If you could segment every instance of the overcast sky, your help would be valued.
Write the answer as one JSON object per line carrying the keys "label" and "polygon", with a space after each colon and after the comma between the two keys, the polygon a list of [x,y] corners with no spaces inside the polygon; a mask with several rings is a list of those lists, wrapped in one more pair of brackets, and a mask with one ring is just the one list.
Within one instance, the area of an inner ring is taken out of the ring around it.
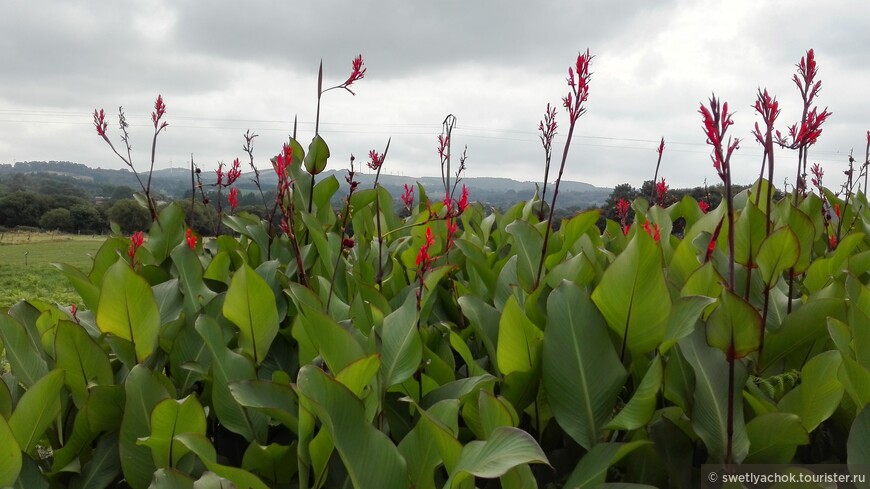
{"label": "overcast sky", "polygon": [[[0,161],[65,160],[106,168],[124,167],[93,130],[93,108],[105,108],[110,115],[109,135],[119,145],[116,110],[123,105],[131,126],[135,165],[141,170],[150,162],[150,113],[158,92],[165,100],[169,125],[158,141],[156,167],[187,166],[191,155],[206,170],[241,156],[244,130],[258,132],[254,154],[263,168],[289,135],[293,116],[299,116],[299,139],[306,145],[313,135],[318,61],[323,58],[325,86],[340,84],[349,74],[353,57],[362,53],[368,72],[353,88],[357,96],[338,90],[324,94],[320,130],[332,150],[329,168],[345,168],[351,152],[359,158],[393,138],[384,172],[416,176],[440,175],[435,141],[447,113],[458,117],[453,147],[468,145],[468,176],[505,176],[521,180],[542,180],[543,154],[536,130],[548,102],[558,104],[567,90],[565,75],[581,49],[595,54],[588,112],[579,120],[564,177],[607,187],[627,182],[637,186],[653,176],[658,138],[665,137],[666,147],[660,173],[673,188],[716,182],[697,107],[714,92],[736,111],[731,134],[745,139],[733,160],[734,181],[749,184],[760,170],[761,150],[748,133],[758,118],[751,107],[759,86],[776,95],[783,109],[777,127],[783,130],[800,117],[800,97],[791,80],[797,61],[814,47],[823,87],[817,103],[833,112],[809,161],[823,163],[829,183],[839,182],[851,148],[862,162],[870,118],[870,4],[866,1],[569,1],[459,1],[179,2],[143,0],[135,2],[70,2],[30,0],[4,3],[0,19]],[[796,154],[778,151],[775,184],[793,183]],[[558,160],[567,130],[567,114],[559,110],[560,133],[553,160]]]}

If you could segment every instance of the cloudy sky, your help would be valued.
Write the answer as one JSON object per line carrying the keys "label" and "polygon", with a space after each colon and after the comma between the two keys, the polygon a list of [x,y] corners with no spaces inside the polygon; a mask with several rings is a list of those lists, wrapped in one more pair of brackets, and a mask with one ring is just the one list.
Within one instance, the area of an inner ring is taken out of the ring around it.
{"label": "cloudy sky", "polygon": [[[862,162],[870,120],[870,3],[863,1],[609,1],[446,1],[190,2],[143,0],[135,2],[69,2],[33,0],[4,4],[0,26],[0,161],[67,160],[105,168],[124,167],[93,130],[93,108],[104,108],[111,114],[110,135],[118,145],[116,109],[123,105],[131,126],[135,165],[142,170],[150,160],[150,113],[157,93],[165,98],[169,127],[158,141],[156,168],[189,165],[190,154],[203,169],[242,156],[242,136],[248,128],[257,133],[255,156],[262,167],[279,151],[297,115],[301,142],[313,137],[318,62],[323,59],[325,86],[340,84],[349,74],[353,57],[362,53],[368,72],[354,87],[357,96],[338,90],[324,94],[320,130],[331,149],[330,168],[346,167],[350,153],[361,156],[393,139],[384,172],[416,176],[440,175],[435,140],[447,113],[458,117],[453,144],[468,147],[468,175],[541,180],[544,156],[535,130],[548,102],[558,104],[567,89],[564,76],[580,50],[590,49],[595,56],[588,112],[579,120],[564,176],[606,187],[625,182],[638,186],[653,175],[658,138],[666,138],[661,174],[673,186],[694,186],[717,181],[700,126],[698,106],[714,92],[736,111],[732,135],[745,139],[733,161],[735,181],[748,184],[760,170],[761,150],[748,133],[757,118],[751,106],[759,86],[776,95],[783,109],[777,127],[783,130],[800,117],[800,97],[790,78],[806,50],[814,47],[823,88],[817,103],[833,112],[809,161],[823,163],[830,183],[838,182],[851,149]],[[776,184],[794,180],[796,154],[777,152]],[[561,154],[568,119],[562,110],[556,152]]]}

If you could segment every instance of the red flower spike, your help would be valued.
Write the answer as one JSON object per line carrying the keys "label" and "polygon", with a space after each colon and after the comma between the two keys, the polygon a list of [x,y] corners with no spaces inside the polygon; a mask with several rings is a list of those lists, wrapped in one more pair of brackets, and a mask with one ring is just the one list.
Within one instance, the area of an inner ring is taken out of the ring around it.
{"label": "red flower spike", "polygon": [[152,114],[152,121],[154,125],[155,130],[161,130],[167,126],[169,126],[167,122],[160,123],[161,119],[165,113],[166,107],[164,103],[161,95],[158,95],[154,106],[155,110]]}
{"label": "red flower spike", "polygon": [[702,200],[698,202],[699,209],[704,213],[706,214],[707,213],[709,209],[709,205],[704,201]]}
{"label": "red flower spike", "polygon": [[238,189],[234,186],[230,191],[228,197],[228,201],[233,212],[236,208],[238,204]]}
{"label": "red flower spike", "polygon": [[834,206],[834,210],[835,214],[839,219],[841,216],[841,211],[839,203],[835,203]]}
{"label": "red flower spike", "polygon": [[240,165],[240,161],[237,157],[233,163],[231,170],[227,174],[227,181],[226,186],[231,186],[241,175]]}
{"label": "red flower spike", "polygon": [[660,182],[656,183],[656,189],[657,203],[663,207],[665,203],[665,200],[668,189],[668,187],[664,178],[662,178]]}
{"label": "red flower spike", "polygon": [[355,245],[355,241],[351,238],[344,238],[342,241],[342,247],[346,249],[352,249]]}
{"label": "red flower spike", "polygon": [[622,221],[627,217],[630,207],[630,203],[626,200],[624,198],[620,198],[616,208],[617,213],[617,217]]}
{"label": "red flower spike", "polygon": [[662,138],[659,146],[656,150],[656,151],[660,156],[663,155],[663,151],[665,146],[664,138]]}
{"label": "red flower spike", "polygon": [[835,235],[831,234],[829,237],[829,248],[832,249],[832,250],[836,248],[837,244],[837,239]]}
{"label": "red flower spike", "polygon": [[[100,109],[98,112],[95,108],[94,115],[94,124],[98,135],[102,137],[106,137],[106,132],[108,124],[105,120],[105,113],[103,109]],[[870,132],[868,132],[868,140],[870,140]]]}
{"label": "red flower spike", "polygon": [[624,236],[627,236],[629,232],[630,228],[630,226],[629,224],[625,224],[622,229],[623,229]]}
{"label": "red flower spike", "polygon": [[364,62],[361,54],[352,60],[352,71],[348,78],[341,86],[346,89],[351,86],[355,82],[364,78],[366,70],[364,66]]}
{"label": "red flower spike", "polygon": [[404,183],[404,192],[401,198],[403,203],[406,208],[410,208],[412,206],[414,197],[414,187]]}
{"label": "red flower spike", "polygon": [[131,259],[134,259],[137,251],[142,245],[144,241],[144,236],[142,231],[136,231],[130,238],[130,246],[128,250],[128,254]]}
{"label": "red flower spike", "polygon": [[416,261],[416,265],[421,268],[421,272],[428,270],[431,264],[431,259],[428,253],[429,249],[434,243],[434,237],[431,228],[427,227],[424,244],[420,247]]}
{"label": "red flower spike", "polygon": [[369,157],[370,161],[366,164],[370,169],[375,171],[379,170],[383,162],[383,155],[379,155],[374,149],[369,151]]}
{"label": "red flower spike", "polygon": [[464,212],[468,205],[468,190],[465,184],[463,184],[462,193],[458,205],[459,214]]}
{"label": "red flower spike", "polygon": [[219,163],[219,167],[215,170],[217,181],[216,185],[219,187],[223,185],[223,179],[224,175],[223,168],[224,164],[223,163]]}
{"label": "red flower spike", "polygon": [[186,242],[189,247],[191,250],[195,250],[197,243],[197,238],[193,233],[193,232],[189,227],[186,232]]}

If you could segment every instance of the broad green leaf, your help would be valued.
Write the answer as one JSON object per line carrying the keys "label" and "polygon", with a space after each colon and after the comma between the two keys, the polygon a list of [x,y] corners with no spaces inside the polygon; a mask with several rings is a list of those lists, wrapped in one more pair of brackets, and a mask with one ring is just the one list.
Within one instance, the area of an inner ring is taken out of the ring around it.
{"label": "broad green leaf", "polygon": [[330,154],[329,149],[326,143],[320,135],[315,135],[310,144],[308,149],[308,153],[304,156],[304,165],[308,173],[312,175],[316,175],[322,172],[325,168]]}
{"label": "broad green leaf", "polygon": [[504,377],[504,395],[520,409],[524,408],[534,401],[540,376],[543,333],[527,316],[518,304],[515,296],[510,296],[503,310],[499,325],[497,349],[497,358],[499,367]]}
{"label": "broad green leaf", "polygon": [[242,462],[242,468],[265,480],[278,484],[290,484],[297,467],[295,456],[295,443],[290,445],[281,445],[274,443],[267,446],[262,446],[253,441],[245,452]]}
{"label": "broad green leaf", "polygon": [[518,465],[529,463],[537,463],[549,465],[549,461],[535,440],[526,432],[516,428],[503,426],[495,429],[486,441],[471,441],[464,446],[455,467],[451,472],[452,486],[448,480],[447,486],[455,487],[469,475],[484,478],[494,478],[502,476],[510,469]]}
{"label": "broad green leaf", "polygon": [[354,393],[357,397],[363,399],[366,389],[373,380],[375,376],[381,368],[381,357],[377,353],[353,362],[339,372],[335,373],[335,379]]}
{"label": "broad green leaf", "polygon": [[149,231],[148,240],[144,247],[148,249],[155,260],[156,264],[160,264],[170,255],[170,251],[180,243],[184,237],[185,229],[184,224],[185,218],[185,214],[182,208],[176,203],[171,203],[161,211],[157,222],[153,223]]}
{"label": "broad green leaf", "polygon": [[9,419],[9,426],[23,452],[30,453],[43,436],[46,430],[60,413],[61,409],[62,388],[64,380],[64,371],[59,368],[48,373],[27,390],[21,398]]}
{"label": "broad green leaf", "polygon": [[96,318],[97,324],[102,332],[116,336],[133,344],[137,362],[141,362],[151,356],[157,345],[160,326],[160,313],[151,289],[147,282],[133,271],[123,259],[120,259],[108,269],[103,279],[99,305]]}
{"label": "broad green leaf", "polygon": [[189,396],[181,400],[165,399],[159,402],[153,409],[150,416],[151,432],[150,436],[141,438],[140,443],[151,448],[155,465],[159,468],[176,467],[180,459],[189,452],[184,445],[174,439],[176,435],[183,433],[191,433],[206,434],[206,416],[202,406],[195,396]]}
{"label": "broad green leaf", "polygon": [[151,410],[161,401],[170,397],[165,380],[160,378],[160,374],[152,371],[142,365],[136,365],[129,373],[125,382],[126,404],[120,430],[119,450],[122,470],[127,483],[135,489],[146,488],[149,484],[156,467],[152,458],[150,449],[137,443],[139,438],[150,435],[150,418]]}
{"label": "broad green leaf", "polygon": [[519,416],[515,409],[504,397],[496,395],[486,390],[481,390],[479,395],[478,402],[480,417],[484,433],[488,439],[495,429],[501,426],[517,427],[519,423]]}
{"label": "broad green leaf", "polygon": [[80,475],[73,478],[70,484],[70,489],[101,489],[110,486],[116,479],[121,469],[119,455],[119,438],[117,432],[112,432],[101,436],[96,448],[92,453],[90,459],[85,465]]}
{"label": "broad green leaf", "polygon": [[19,476],[12,487],[15,489],[48,489],[52,486],[43,474],[41,469],[35,460],[29,457],[23,457],[21,469]]}
{"label": "broad green leaf", "polygon": [[98,306],[100,290],[85,274],[76,268],[70,265],[61,263],[52,264],[61,271],[82,299],[86,307],[90,310],[96,310]]}
{"label": "broad green leaf", "polygon": [[810,440],[806,429],[802,426],[800,418],[796,415],[789,413],[773,412],[756,417],[746,424],[747,433],[750,443],[750,451],[743,463],[752,464],[787,464],[791,462],[798,446],[808,444]]}
{"label": "broad green leaf", "polygon": [[800,246],[797,236],[789,229],[784,227],[773,232],[761,243],[756,260],[763,280],[768,288],[772,288],[779,279],[782,273],[796,264],[800,255]]}
{"label": "broad green leaf", "polygon": [[[514,243],[517,248],[516,252],[518,257],[517,264],[517,277],[521,285],[526,292],[530,292],[536,288],[535,282],[540,262],[541,252],[543,244],[543,237],[539,231],[526,221],[522,220],[515,220],[505,227],[505,231],[513,236]],[[545,271],[541,271],[543,276]]]}
{"label": "broad green leaf", "polygon": [[97,284],[102,284],[104,279],[104,275],[118,260],[120,255],[125,256],[130,244],[130,239],[119,236],[114,236],[107,239],[101,246],[94,256],[93,266],[88,276],[92,283]]}
{"label": "broad green leaf", "polygon": [[241,380],[229,383],[230,391],[237,402],[244,407],[256,409],[271,417],[296,432],[298,431],[298,402],[294,391],[290,386],[271,381],[259,380]]}
{"label": "broad green leaf", "polygon": [[691,295],[680,297],[675,300],[666,324],[664,339],[659,349],[662,354],[666,353],[668,350],[680,340],[694,331],[697,322],[706,307],[716,302],[714,298],[703,296]]}
{"label": "broad green leaf", "polygon": [[65,371],[65,381],[78,408],[82,408],[89,397],[89,384],[92,382],[96,384],[111,384],[113,380],[113,373],[107,354],[88,334],[81,326],[69,321],[60,321],[57,326],[57,333],[55,337],[55,349],[57,366]]}
{"label": "broad green leaf", "polygon": [[391,440],[367,422],[363,404],[352,392],[316,367],[308,365],[301,368],[297,380],[298,392],[310,401],[318,417],[329,431],[350,478],[357,489],[407,486],[408,478],[406,463]]}
{"label": "broad green leaf", "polygon": [[845,389],[838,379],[837,374],[842,362],[841,354],[837,351],[830,350],[812,357],[801,370],[801,384],[784,396],[778,406],[781,411],[793,413],[798,415],[807,432],[811,432],[834,413],[841,402]]}
{"label": "broad green leaf", "polygon": [[14,374],[26,387],[30,387],[46,375],[49,370],[45,360],[41,355],[39,346],[32,341],[24,325],[14,318],[4,313],[0,315],[0,333],[5,347],[4,352]]}
{"label": "broad green leaf", "polygon": [[[184,433],[177,435],[175,439],[192,452],[196,454],[208,470],[227,480],[231,481],[237,489],[268,489],[268,486],[263,483],[258,477],[243,469],[219,464],[216,462],[217,456],[216,452],[210,441],[204,435],[193,433]],[[194,487],[198,487],[195,483]]]}
{"label": "broad green leaf", "polygon": [[253,359],[255,364],[259,365],[267,355],[269,348],[279,329],[279,322],[277,308],[274,295],[268,284],[248,265],[244,265],[241,269],[237,270],[233,277],[224,302],[222,310],[225,317],[237,325],[240,331],[239,345],[243,351]]}
{"label": "broad green leaf", "polygon": [[757,258],[760,246],[766,237],[766,217],[762,211],[752,203],[748,202],[741,212],[734,226],[734,258],[737,263],[753,268],[757,266],[758,262]]}
{"label": "broad green leaf", "polygon": [[22,451],[13,432],[4,417],[0,416],[0,486],[6,487],[15,483],[22,468]]}
{"label": "broad green leaf", "polygon": [[195,252],[189,248],[185,242],[175,247],[171,252],[172,260],[176,268],[184,299],[184,310],[189,318],[193,318],[202,307],[213,299],[217,294],[208,288],[203,281],[203,268]]}
{"label": "broad green leaf", "polygon": [[212,406],[218,418],[227,429],[241,435],[247,439],[265,442],[265,434],[269,417],[257,412],[245,409],[236,401],[231,392],[229,386],[231,382],[235,381],[256,379],[256,374],[250,358],[231,351],[226,347],[218,324],[211,318],[203,315],[199,317],[196,323],[196,329],[206,344],[212,356],[212,378],[213,382],[212,401]]}
{"label": "broad green leaf", "polygon": [[627,443],[600,443],[586,453],[574,469],[565,485],[566,487],[581,489],[593,488],[605,482],[608,469],[631,452],[650,443],[649,441],[636,441]]}
{"label": "broad green leaf", "polygon": [[496,347],[499,330],[500,312],[491,305],[485,302],[477,296],[473,295],[466,295],[459,297],[458,302],[464,314],[468,317],[470,325],[474,331],[476,338],[482,342],[490,360],[493,365],[493,369],[496,374],[500,372],[497,365],[497,352]]}
{"label": "broad green leaf", "polygon": [[440,401],[444,400],[455,399],[462,400],[469,395],[474,394],[480,389],[496,381],[495,377],[486,374],[479,376],[459,379],[445,384],[433,390],[424,396],[420,403],[422,407],[427,409]]}
{"label": "broad green leaf", "polygon": [[612,345],[603,319],[585,292],[572,283],[564,282],[549,296],[547,307],[548,321],[543,342],[543,381],[553,413],[558,423],[575,441],[589,451],[600,441],[602,429],[612,414],[618,394],[622,388],[627,375]]}
{"label": "broad green leaf", "polygon": [[847,444],[847,462],[851,465],[862,465],[866,466],[870,460],[870,407],[865,407],[855,419],[850,429]]}
{"label": "broad green leaf", "polygon": [[662,384],[664,372],[661,357],[657,355],[653,360],[635,393],[626,405],[606,427],[608,429],[629,431],[637,429],[647,424],[650,420],[655,410],[659,391]]}
{"label": "broad green leaf", "polygon": [[707,341],[710,345],[720,349],[727,355],[733,348],[733,354],[738,360],[759,349],[762,320],[757,310],[747,302],[726,288],[720,296],[720,304],[711,315],[707,322]]}
{"label": "broad green leaf", "polygon": [[610,327],[623,342],[623,354],[626,349],[634,355],[644,354],[657,347],[664,338],[666,321],[671,310],[671,300],[665,280],[662,266],[661,253],[652,237],[639,231],[624,250],[605,271],[600,283],[593,292],[591,297]]}
{"label": "broad green leaf", "polygon": [[[194,489],[194,480],[186,474],[175,469],[159,469],[155,472],[149,489]],[[221,489],[219,485],[216,488]]]}
{"label": "broad green leaf", "polygon": [[422,341],[417,326],[416,298],[414,294],[409,294],[401,306],[385,317],[383,325],[381,355],[382,353],[381,370],[386,388],[403,382],[412,376],[419,367],[422,359],[423,351]]}
{"label": "broad green leaf", "polygon": [[[691,415],[693,429],[705,444],[711,461],[722,462],[728,458],[728,427],[729,409],[732,413],[733,426],[730,459],[734,462],[740,463],[748,453],[749,445],[744,419],[741,392],[748,376],[743,361],[733,360],[733,373],[729,374],[729,363],[721,350],[707,345],[703,330],[699,330],[679,342],[682,353],[694,371],[695,375],[694,403]],[[729,407],[729,375],[733,378],[733,390]]]}
{"label": "broad green leaf", "polygon": [[[792,353],[797,357],[796,361],[803,361],[807,351],[813,344],[827,336],[827,318],[832,317],[845,322],[847,311],[847,304],[843,298],[819,298],[808,302],[795,309],[783,321],[779,330],[766,334],[764,349],[760,364],[761,372],[783,360],[788,360]],[[800,368],[800,364],[796,364],[794,368]]]}
{"label": "broad green leaf", "polygon": [[[793,273],[800,274],[806,271],[810,264],[812,259],[812,246],[816,236],[815,228],[811,219],[802,211],[797,208],[792,204],[788,202],[788,209],[784,218],[789,228],[799,240],[799,256],[794,266]],[[791,199],[785,199],[787,202]]]}
{"label": "broad green leaf", "polygon": [[870,403],[870,371],[859,364],[851,358],[841,353],[842,363],[838,372],[838,379],[844,387],[845,391],[849,394],[859,411]]}

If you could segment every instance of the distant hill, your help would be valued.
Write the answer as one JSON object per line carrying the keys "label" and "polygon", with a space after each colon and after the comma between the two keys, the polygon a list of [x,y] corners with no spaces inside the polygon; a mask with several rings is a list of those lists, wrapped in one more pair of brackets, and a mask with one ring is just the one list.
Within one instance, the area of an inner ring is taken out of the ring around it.
{"label": "distant hill", "polygon": [[[60,180],[93,196],[97,196],[113,187],[127,186],[138,190],[139,185],[133,172],[126,169],[112,169],[92,168],[82,164],[63,161],[30,161],[11,164],[0,164],[0,182],[8,183],[16,175],[44,175],[54,180]],[[496,207],[505,207],[530,198],[541,183],[494,177],[470,177],[462,179],[461,183],[467,185],[472,199]],[[587,183],[571,181],[563,181],[560,188],[559,207],[568,208],[574,207],[581,208],[603,204],[613,189],[597,187]],[[177,168],[157,170],[152,174],[152,190],[170,199],[182,198],[190,189],[190,172],[186,169]],[[399,196],[405,184],[411,185],[419,182],[431,196],[438,195],[443,184],[439,177],[424,177],[418,178],[381,174],[380,183],[395,196]],[[277,182],[276,176],[268,167],[261,171],[261,183],[264,189],[273,189]],[[237,184],[241,191],[254,191],[253,174],[248,172],[242,176]],[[346,192],[345,171],[330,170],[318,176],[318,180],[334,175],[342,185],[342,192]],[[357,179],[362,186],[372,186],[374,174],[357,174]],[[208,183],[214,179],[213,173],[208,172],[203,177],[203,183]],[[548,198],[552,193],[552,182],[548,186]]]}

